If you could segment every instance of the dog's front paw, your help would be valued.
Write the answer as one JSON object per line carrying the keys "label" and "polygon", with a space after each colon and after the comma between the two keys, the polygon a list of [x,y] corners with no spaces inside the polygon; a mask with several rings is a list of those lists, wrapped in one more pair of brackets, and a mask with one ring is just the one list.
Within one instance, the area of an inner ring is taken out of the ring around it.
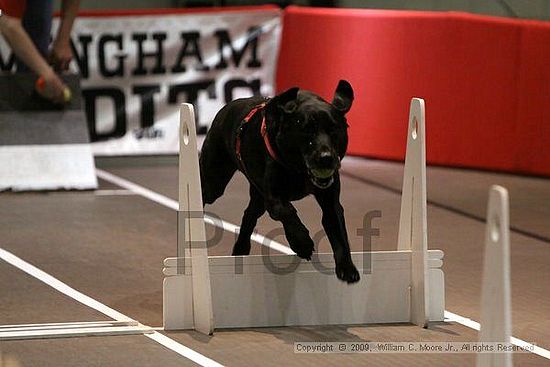
{"label": "dog's front paw", "polygon": [[358,271],[355,266],[351,261],[346,261],[336,265],[335,271],[338,279],[346,282],[349,284],[358,282],[360,280],[360,276]]}
{"label": "dog's front paw", "polygon": [[287,237],[291,248],[297,255],[299,257],[303,259],[310,260],[314,249],[314,243],[307,232],[308,231],[301,231],[291,236]]}
{"label": "dog's front paw", "polygon": [[250,240],[248,239],[246,240],[237,240],[237,241],[234,245],[232,253],[232,256],[245,256],[250,254],[251,246]]}
{"label": "dog's front paw", "polygon": [[313,247],[309,248],[302,248],[297,250],[293,250],[296,252],[297,256],[303,259],[310,261],[313,253],[314,249]]}

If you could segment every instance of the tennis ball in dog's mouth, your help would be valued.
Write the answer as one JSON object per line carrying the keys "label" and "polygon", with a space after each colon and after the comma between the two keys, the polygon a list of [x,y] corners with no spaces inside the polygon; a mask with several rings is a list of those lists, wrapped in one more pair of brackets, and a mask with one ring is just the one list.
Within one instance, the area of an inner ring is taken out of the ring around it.
{"label": "tennis ball in dog's mouth", "polygon": [[334,170],[330,169],[312,169],[311,172],[316,178],[325,179],[330,177],[334,174]]}

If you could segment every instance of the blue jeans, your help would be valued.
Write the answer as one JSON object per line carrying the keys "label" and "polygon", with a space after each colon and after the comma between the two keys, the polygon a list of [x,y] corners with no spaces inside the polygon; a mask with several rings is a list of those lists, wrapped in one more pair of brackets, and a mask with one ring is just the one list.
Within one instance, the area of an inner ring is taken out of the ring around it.
{"label": "blue jeans", "polygon": [[[23,26],[41,55],[46,58],[48,54],[49,45],[51,40],[51,27],[54,4],[54,0],[27,0],[27,6],[22,21]],[[31,71],[24,63],[17,59],[17,72],[26,72]]]}

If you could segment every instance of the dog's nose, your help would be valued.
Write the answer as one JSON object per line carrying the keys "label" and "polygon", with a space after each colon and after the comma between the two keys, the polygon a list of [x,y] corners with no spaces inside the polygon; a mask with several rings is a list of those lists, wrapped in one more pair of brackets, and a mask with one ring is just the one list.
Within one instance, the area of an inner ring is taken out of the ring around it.
{"label": "dog's nose", "polygon": [[326,151],[321,152],[318,159],[319,165],[322,167],[329,168],[333,168],[335,159],[334,160],[334,155],[328,150],[324,150]]}

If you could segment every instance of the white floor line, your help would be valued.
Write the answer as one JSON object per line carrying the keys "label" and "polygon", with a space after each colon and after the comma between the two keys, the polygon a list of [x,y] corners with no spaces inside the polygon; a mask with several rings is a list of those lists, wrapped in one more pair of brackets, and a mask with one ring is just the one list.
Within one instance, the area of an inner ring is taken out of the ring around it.
{"label": "white floor line", "polygon": [[21,259],[15,255],[1,248],[0,249],[0,258],[10,264],[49,285],[58,291],[72,298],[77,300],[81,303],[102,313],[118,321],[132,321],[132,319],[117,311],[76,290],[52,276],[29,263]]}
{"label": "white floor line", "polygon": [[[480,330],[480,324],[477,322],[446,310],[444,313],[445,320],[455,322],[462,325],[478,331]],[[518,338],[511,336],[511,343],[517,346],[523,347],[527,347],[533,351],[531,352],[545,358],[550,359],[550,351]]]}
{"label": "white floor line", "polygon": [[[177,201],[160,194],[123,178],[102,170],[100,169],[96,169],[97,176],[102,179],[123,188],[131,191],[150,200],[159,204],[175,210],[179,210],[179,204]],[[254,232],[251,237],[252,241],[271,248],[282,253],[291,255],[295,254],[289,247],[267,238],[260,234]],[[210,224],[217,226],[231,233],[237,233],[240,228],[236,225],[220,219],[205,215],[205,221]]]}
{"label": "white floor line", "polygon": [[112,190],[104,189],[102,190],[96,190],[94,191],[94,195],[99,196],[120,196],[137,195],[136,193],[130,190],[122,189],[124,190],[118,189]]}
{"label": "white floor line", "polygon": [[[5,261],[69,297],[118,321],[134,321],[129,317],[86,295],[71,287],[52,276],[4,249],[0,248],[0,259]],[[219,367],[223,365],[197,352],[158,332],[154,331],[153,333],[144,335],[184,357],[204,367]]]}
{"label": "white floor line", "polygon": [[114,184],[118,186],[131,191],[152,201],[172,209],[174,210],[178,210],[179,206],[178,202],[158,193],[120,177],[100,169],[96,169],[96,173],[98,177],[104,180]]}
{"label": "white floor line", "polygon": [[189,359],[202,366],[209,367],[222,367],[224,366],[215,361],[189,348],[184,345],[179,343],[163,334],[156,332],[144,335],[151,339],[181,355]]}
{"label": "white floor line", "polygon": [[[133,191],[137,194],[155,202],[178,211],[179,206],[178,202],[132,182],[102,170],[96,169],[98,177],[124,188]],[[285,254],[295,254],[289,247],[272,240],[268,239],[260,234],[254,233],[251,238],[255,242],[269,247]],[[479,323],[467,318],[445,310],[444,316],[447,320],[455,322],[478,331],[480,330]],[[518,346],[526,346],[533,347],[533,353],[548,359],[550,359],[550,351],[522,340],[518,338],[512,337],[511,342]],[[223,229],[235,234],[239,227],[233,224],[221,220]],[[215,220],[205,215],[205,221],[216,226],[220,220]]]}

